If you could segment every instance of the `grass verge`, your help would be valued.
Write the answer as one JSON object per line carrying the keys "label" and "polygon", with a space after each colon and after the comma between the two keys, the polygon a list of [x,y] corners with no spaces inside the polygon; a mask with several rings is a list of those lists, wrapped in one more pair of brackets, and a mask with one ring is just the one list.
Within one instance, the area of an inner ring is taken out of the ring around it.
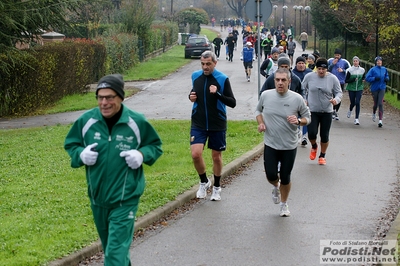
{"label": "grass verge", "polygon": [[395,94],[393,94],[389,92],[386,92],[384,98],[386,102],[387,102],[393,107],[399,110],[400,110],[400,102],[397,98],[397,95]]}
{"label": "grass verge", "polygon": [[[47,108],[41,109],[36,112],[37,115],[53,114],[60,113],[77,111],[82,110],[91,109],[99,105],[95,99],[95,92],[91,91],[91,92],[80,94],[69,95],[60,100],[53,105]],[[129,97],[133,95],[140,90],[136,88],[125,88],[125,98]]]}
{"label": "grass verge", "polygon": [[[0,142],[0,152],[3,158],[0,162],[0,212],[2,216],[0,222],[0,265],[40,265],[78,250],[98,239],[89,204],[84,168],[74,169],[70,167],[69,157],[63,149],[64,139],[70,127],[69,124],[49,127],[8,130],[1,131]],[[153,167],[145,166],[147,186],[139,207],[138,216],[142,216],[148,212],[172,200],[198,182],[198,178],[191,159],[188,138],[190,121],[151,121],[163,140],[164,154]],[[230,121],[227,136],[227,150],[223,153],[224,164],[229,163],[260,143],[263,137],[256,131],[256,121]],[[207,149],[204,154],[208,166],[207,173],[211,173],[211,152]]]}

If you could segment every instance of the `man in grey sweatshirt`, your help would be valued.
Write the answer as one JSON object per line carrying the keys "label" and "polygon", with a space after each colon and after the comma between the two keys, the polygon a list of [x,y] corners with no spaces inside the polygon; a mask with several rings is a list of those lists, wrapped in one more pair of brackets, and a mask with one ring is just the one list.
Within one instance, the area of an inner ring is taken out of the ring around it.
{"label": "man in grey sweatshirt", "polygon": [[[310,123],[310,113],[302,96],[288,89],[291,81],[291,74],[288,69],[280,68],[274,73],[275,85],[275,89],[268,90],[261,94],[256,110],[256,117],[258,124],[258,132],[264,132],[264,167],[267,179],[273,186],[272,191],[272,199],[275,204],[280,203],[280,217],[290,216],[287,202],[291,186],[290,178],[296,155],[298,139],[297,134],[299,125],[306,125]],[[278,173],[278,163],[281,162],[280,173]],[[300,113],[300,118],[297,117]]]}

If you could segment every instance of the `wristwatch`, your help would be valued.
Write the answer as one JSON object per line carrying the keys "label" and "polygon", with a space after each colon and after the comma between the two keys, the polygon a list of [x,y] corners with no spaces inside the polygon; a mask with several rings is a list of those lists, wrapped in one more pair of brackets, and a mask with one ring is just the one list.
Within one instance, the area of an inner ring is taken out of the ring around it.
{"label": "wristwatch", "polygon": [[301,118],[298,118],[298,125],[300,125],[302,121]]}

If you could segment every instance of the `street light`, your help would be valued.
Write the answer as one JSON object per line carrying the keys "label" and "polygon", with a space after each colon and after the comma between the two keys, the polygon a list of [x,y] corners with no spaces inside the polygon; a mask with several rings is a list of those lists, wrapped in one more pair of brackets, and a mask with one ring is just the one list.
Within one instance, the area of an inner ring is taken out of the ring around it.
{"label": "street light", "polygon": [[299,23],[300,27],[298,28],[300,28],[300,32],[302,32],[301,24],[302,20],[302,18],[301,18],[303,6],[299,5],[301,6],[298,6],[298,8],[300,15],[300,25]]}
{"label": "street light", "polygon": [[285,17],[286,13],[286,9],[289,7],[285,5],[281,8],[283,8],[283,24],[286,28],[286,19]]}
{"label": "street light", "polygon": [[304,10],[305,10],[307,16],[306,19],[306,31],[308,35],[309,32],[308,22],[309,20],[309,12],[311,8],[309,7],[311,6],[305,6]]}
{"label": "street light", "polygon": [[166,17],[165,11],[165,7],[163,5],[162,10],[162,18],[165,19]]}
{"label": "street light", "polygon": [[227,6],[223,6],[224,12],[224,19],[226,19],[226,12]]}
{"label": "street light", "polygon": [[296,36],[297,30],[297,21],[296,12],[298,7],[296,6],[298,5],[294,5],[293,8],[295,13],[294,26],[294,32],[291,34],[294,36]]}
{"label": "street light", "polygon": [[376,16],[375,14],[376,19],[375,32],[375,53],[376,57],[378,56],[379,52],[379,6],[380,8],[379,3],[382,0],[375,0],[374,2],[376,10]]}
{"label": "street light", "polygon": [[277,20],[276,11],[278,6],[276,5],[273,6],[274,12],[275,24],[275,28],[277,28]]}

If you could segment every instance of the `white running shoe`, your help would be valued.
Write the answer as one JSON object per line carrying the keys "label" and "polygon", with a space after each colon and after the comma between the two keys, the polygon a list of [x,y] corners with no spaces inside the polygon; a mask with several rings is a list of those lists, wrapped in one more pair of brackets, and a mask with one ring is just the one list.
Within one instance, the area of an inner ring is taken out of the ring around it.
{"label": "white running shoe", "polygon": [[352,113],[353,112],[349,110],[347,113],[347,118],[350,118]]}
{"label": "white running shoe", "polygon": [[207,194],[207,190],[209,189],[211,185],[211,180],[210,182],[209,178],[207,183],[200,183],[199,189],[198,190],[196,194],[196,197],[201,199],[202,198],[206,198]]}
{"label": "white running shoe", "polygon": [[290,212],[288,208],[288,204],[286,203],[282,204],[281,203],[280,210],[280,216],[283,217],[288,217],[290,216]]}
{"label": "white running shoe", "polygon": [[213,201],[220,201],[221,199],[221,195],[220,197],[221,191],[221,187],[217,187],[213,186],[213,189],[212,194],[210,200]]}
{"label": "white running shoe", "polygon": [[355,119],[354,122],[355,125],[359,125],[360,123],[359,124],[359,119]]}
{"label": "white running shoe", "polygon": [[277,187],[273,186],[272,191],[272,199],[274,203],[275,204],[276,204],[280,203],[281,199],[280,189]]}
{"label": "white running shoe", "polygon": [[306,137],[303,137],[301,144],[304,148],[307,144],[308,144],[307,139]]}
{"label": "white running shoe", "polygon": [[297,132],[298,143],[301,143],[302,135],[302,133],[299,128]]}
{"label": "white running shoe", "polygon": [[376,114],[374,112],[372,115],[372,121],[375,122],[376,118]]}

